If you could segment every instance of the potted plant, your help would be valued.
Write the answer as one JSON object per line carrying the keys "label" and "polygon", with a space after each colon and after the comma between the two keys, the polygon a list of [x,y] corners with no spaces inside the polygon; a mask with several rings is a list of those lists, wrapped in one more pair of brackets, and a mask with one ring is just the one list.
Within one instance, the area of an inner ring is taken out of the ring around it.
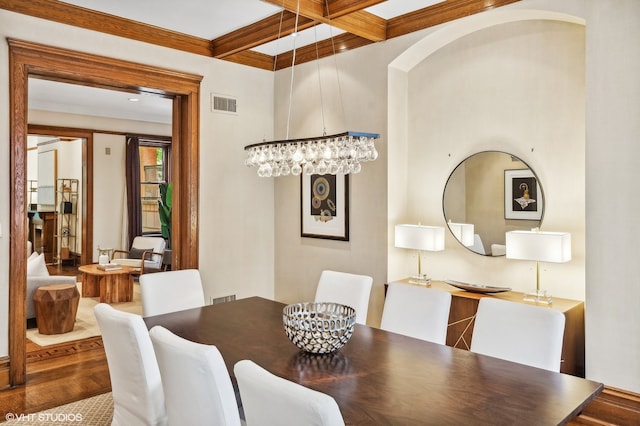
{"label": "potted plant", "polygon": [[172,244],[171,240],[172,232],[172,183],[159,183],[160,197],[158,201],[158,209],[161,226],[161,233],[167,242],[163,258],[163,264],[171,266],[172,248]]}

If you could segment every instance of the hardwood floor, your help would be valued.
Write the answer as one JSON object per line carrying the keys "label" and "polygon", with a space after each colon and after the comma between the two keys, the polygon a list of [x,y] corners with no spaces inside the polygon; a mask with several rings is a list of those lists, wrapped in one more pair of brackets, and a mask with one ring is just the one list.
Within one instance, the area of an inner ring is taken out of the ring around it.
{"label": "hardwood floor", "polygon": [[[27,384],[0,391],[0,422],[4,421],[6,413],[25,414],[32,413],[111,391],[111,385],[106,358],[101,337],[93,338],[45,347],[41,347],[27,340]],[[53,275],[76,275],[80,281],[80,274],[74,265],[48,265],[49,273]]]}
{"label": "hardwood floor", "polygon": [[111,386],[106,358],[101,337],[96,337],[88,339],[46,347],[41,347],[29,342],[27,348],[27,384],[0,391],[0,421],[4,421],[6,413],[28,414],[111,391]]}

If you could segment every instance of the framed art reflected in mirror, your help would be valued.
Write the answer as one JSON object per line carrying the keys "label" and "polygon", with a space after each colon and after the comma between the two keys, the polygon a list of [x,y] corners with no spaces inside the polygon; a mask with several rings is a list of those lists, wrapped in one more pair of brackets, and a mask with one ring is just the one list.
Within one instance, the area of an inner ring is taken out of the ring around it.
{"label": "framed art reflected in mirror", "polygon": [[541,191],[536,177],[530,169],[523,169],[521,170],[505,170],[504,174],[505,196],[505,219],[536,220],[540,220],[542,216],[543,200],[540,195]]}
{"label": "framed art reflected in mirror", "polygon": [[347,241],[349,240],[349,211],[348,207],[349,197],[349,175],[323,175],[314,174],[310,175],[301,175],[301,237],[329,239]]}

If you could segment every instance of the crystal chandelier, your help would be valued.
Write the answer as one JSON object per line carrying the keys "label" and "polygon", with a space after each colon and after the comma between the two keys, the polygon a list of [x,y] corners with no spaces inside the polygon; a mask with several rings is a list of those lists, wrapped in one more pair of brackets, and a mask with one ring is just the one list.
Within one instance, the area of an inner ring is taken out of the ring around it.
{"label": "crystal chandelier", "polygon": [[[289,140],[289,123],[291,112],[291,104],[292,92],[289,96],[289,112],[287,120],[287,136],[285,140],[273,141],[266,141],[245,146],[246,156],[245,165],[258,168],[258,177],[273,177],[304,174],[308,175],[317,174],[352,174],[361,172],[361,163],[375,160],[378,154],[373,141],[379,138],[380,134],[349,131],[333,135]],[[296,49],[294,41],[293,56],[291,69],[291,93],[293,88]],[[295,26],[293,36],[297,33],[300,2],[298,1]],[[321,110],[323,110],[322,91],[320,92]],[[330,16],[328,2],[325,1],[328,16]],[[322,116],[324,125],[324,112]],[[335,59],[335,47],[333,53]]]}
{"label": "crystal chandelier", "polygon": [[246,146],[247,157],[245,161],[245,165],[258,167],[258,177],[272,177],[306,174],[346,174],[357,173],[361,171],[361,163],[375,160],[378,154],[373,141],[378,138],[379,134],[356,132],[352,131],[339,134],[305,139],[264,142]]}

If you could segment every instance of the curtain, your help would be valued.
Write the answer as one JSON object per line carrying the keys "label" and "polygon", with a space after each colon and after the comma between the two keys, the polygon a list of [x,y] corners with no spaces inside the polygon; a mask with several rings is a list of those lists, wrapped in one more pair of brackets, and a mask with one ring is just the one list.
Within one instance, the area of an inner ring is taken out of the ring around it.
{"label": "curtain", "polygon": [[140,166],[139,143],[138,137],[132,136],[127,136],[126,159],[126,186],[127,206],[129,247],[131,247],[134,238],[142,234],[142,209],[141,200],[140,177]]}

